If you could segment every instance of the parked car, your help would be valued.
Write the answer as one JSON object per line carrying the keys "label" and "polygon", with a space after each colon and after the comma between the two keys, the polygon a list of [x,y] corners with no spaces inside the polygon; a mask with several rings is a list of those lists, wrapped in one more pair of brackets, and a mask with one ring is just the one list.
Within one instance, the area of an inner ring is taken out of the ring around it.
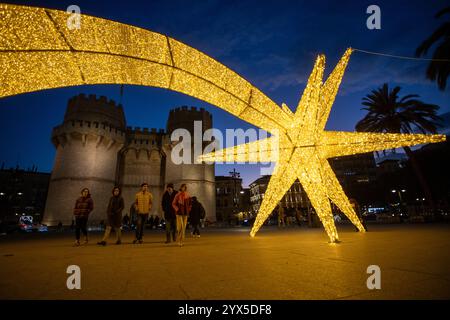
{"label": "parked car", "polygon": [[33,223],[33,217],[31,216],[21,216],[19,219],[19,230],[23,232],[48,232],[48,228],[47,225],[42,224],[38,223]]}

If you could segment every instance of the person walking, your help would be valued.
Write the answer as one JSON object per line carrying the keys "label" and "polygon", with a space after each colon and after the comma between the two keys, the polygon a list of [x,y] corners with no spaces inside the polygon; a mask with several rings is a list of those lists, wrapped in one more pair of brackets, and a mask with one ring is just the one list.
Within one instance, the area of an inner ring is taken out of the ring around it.
{"label": "person walking", "polygon": [[203,206],[197,199],[198,198],[194,196],[193,198],[192,196],[192,206],[190,214],[190,222],[193,228],[193,237],[200,237],[200,231],[199,229],[200,225],[200,221],[205,215],[205,210]]}
{"label": "person walking", "polygon": [[112,191],[112,196],[109,201],[107,209],[107,224],[103,239],[97,244],[105,246],[109,237],[111,230],[114,228],[116,235],[116,245],[121,244],[121,232],[122,216],[122,212],[124,208],[124,201],[121,195],[121,189],[118,187],[114,187]]}
{"label": "person walking", "polygon": [[144,182],[141,185],[141,191],[136,194],[135,201],[135,208],[137,212],[136,239],[132,241],[134,245],[136,243],[143,244],[143,239],[142,241],[143,236],[144,226],[148,218],[149,213],[152,207],[153,196],[148,190],[148,184]]}
{"label": "person walking", "polygon": [[296,207],[298,208],[295,208],[296,216],[297,223],[300,228],[302,224],[302,217],[300,208]]}
{"label": "person walking", "polygon": [[291,224],[292,218],[291,214],[291,210],[287,209],[288,208],[283,208],[285,213],[285,226],[289,227]]}
{"label": "person walking", "polygon": [[75,233],[76,237],[75,246],[80,246],[80,237],[82,232],[85,238],[84,244],[88,244],[87,223],[90,212],[94,209],[94,204],[92,199],[88,188],[83,188],[81,192],[81,196],[76,200],[74,209],[73,213],[75,217]]}
{"label": "person walking", "polygon": [[174,188],[173,183],[168,183],[165,191],[162,198],[162,209],[164,213],[165,224],[166,234],[166,243],[170,243],[171,240],[176,241],[176,217],[175,210],[172,204],[177,192]]}
{"label": "person walking", "polygon": [[187,221],[187,219],[191,210],[191,198],[187,192],[187,188],[186,184],[182,184],[172,203],[172,205],[175,211],[176,216],[177,228],[177,238],[180,247],[183,246],[183,242],[185,237],[185,233]]}
{"label": "person walking", "polygon": [[278,206],[278,227],[285,226],[285,216],[284,209],[280,203]]}

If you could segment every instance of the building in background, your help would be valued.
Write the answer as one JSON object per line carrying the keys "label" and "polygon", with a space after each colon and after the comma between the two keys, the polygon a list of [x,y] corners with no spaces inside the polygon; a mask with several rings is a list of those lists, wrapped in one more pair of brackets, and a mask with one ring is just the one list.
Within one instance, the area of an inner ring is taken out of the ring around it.
{"label": "building in background", "polygon": [[388,174],[394,173],[400,170],[403,166],[401,161],[400,160],[392,159],[385,159],[377,163],[377,176],[379,177],[383,175]]}
{"label": "building in background", "polygon": [[[204,206],[207,218],[215,222],[215,194],[214,165],[203,164],[176,164],[172,162],[171,153],[175,143],[171,143],[170,136],[175,129],[184,128],[193,134],[195,121],[202,121],[202,133],[212,127],[212,115],[204,109],[183,107],[170,110],[166,129],[128,128],[122,106],[105,97],[87,96],[81,94],[69,100],[63,123],[52,130],[52,141],[56,149],[56,154],[50,182],[44,217],[44,222],[51,226],[60,223],[71,224],[73,205],[82,188],[86,187],[90,189],[94,203],[94,209],[90,216],[90,222],[94,223],[105,219],[106,210],[112,189],[116,185],[122,186],[122,192],[125,202],[125,209],[124,213],[128,211],[134,201],[135,194],[139,191],[141,183],[147,182],[154,198],[154,203],[151,214],[161,215],[161,197],[167,183],[171,182],[175,184],[175,188],[179,188],[182,183],[186,183],[190,194],[197,197]],[[193,161],[194,152],[190,152]]]}
{"label": "building in background", "polygon": [[[352,201],[356,200],[359,204],[367,204],[373,202],[376,195],[370,191],[375,190],[376,186],[377,169],[373,153],[368,153],[364,154],[328,159],[345,193]],[[304,213],[308,212],[310,207],[310,202],[299,181],[297,179],[286,193],[280,202],[283,207],[290,211],[298,207]],[[250,184],[250,199],[253,212],[256,213],[259,209],[268,185],[271,176],[267,175],[259,178]],[[337,210],[334,205],[332,209]]]}
{"label": "building in background", "polygon": [[330,164],[346,195],[351,199],[356,200],[359,205],[365,205],[375,201],[374,189],[376,184],[377,174],[377,168],[374,155],[371,151],[370,153],[367,153],[347,156],[329,159]]}
{"label": "building in background", "polygon": [[[309,200],[306,195],[300,183],[297,179],[280,201],[280,204],[289,211],[292,211],[297,208],[306,213],[310,205]],[[266,175],[257,179],[250,184],[250,198],[251,208],[254,214],[258,212],[268,185],[271,175]]]}
{"label": "building in background", "polygon": [[216,188],[216,209],[217,221],[222,223],[229,224],[233,224],[236,219],[235,215],[245,209],[243,201],[244,197],[243,198],[244,192],[242,186],[242,179],[237,177],[229,176],[215,176]]}

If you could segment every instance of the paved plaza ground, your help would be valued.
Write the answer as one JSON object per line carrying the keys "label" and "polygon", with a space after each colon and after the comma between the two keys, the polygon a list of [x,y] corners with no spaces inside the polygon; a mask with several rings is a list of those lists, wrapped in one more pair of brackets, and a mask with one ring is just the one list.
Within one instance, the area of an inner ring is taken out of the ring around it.
{"label": "paved plaza ground", "polygon": [[[339,226],[341,244],[329,244],[323,229],[291,228],[279,230],[275,227],[264,227],[255,238],[248,237],[249,228],[216,229],[204,230],[201,238],[187,238],[185,246],[181,248],[174,244],[166,245],[163,231],[146,230],[144,245],[132,245],[133,233],[125,233],[123,245],[96,246],[102,234],[92,233],[88,246],[72,247],[73,235],[69,233],[30,234],[1,236],[0,241],[0,299],[277,299],[450,299],[450,225],[423,224],[419,225],[370,225],[370,232],[363,234],[354,232],[352,226]],[[81,290],[68,290],[66,286],[66,267],[76,264],[81,268]],[[381,269],[381,290],[369,290],[366,285],[368,276],[366,272],[368,265],[378,265]]]}

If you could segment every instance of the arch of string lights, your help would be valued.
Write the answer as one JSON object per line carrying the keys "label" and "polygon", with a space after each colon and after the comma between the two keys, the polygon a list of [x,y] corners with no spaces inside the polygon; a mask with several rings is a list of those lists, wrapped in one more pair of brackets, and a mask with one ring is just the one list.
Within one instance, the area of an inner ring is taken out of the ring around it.
{"label": "arch of string lights", "polygon": [[67,29],[68,12],[32,7],[0,4],[0,98],[40,90],[69,86],[101,84],[130,84],[164,88],[186,94],[216,106],[247,122],[265,130],[272,134],[269,138],[230,148],[219,150],[199,157],[204,161],[276,161],[276,165],[250,235],[254,236],[295,180],[299,179],[326,231],[331,242],[339,242],[330,203],[330,199],[360,231],[365,231],[328,162],[328,158],[426,143],[440,142],[446,140],[444,135],[366,133],[325,131],[325,125],[353,49],[348,49],[324,83],[325,56],[319,54],[295,113],[285,105],[279,106],[257,88],[233,71],[201,52],[167,36],[139,28],[91,16],[81,15],[81,29]]}

